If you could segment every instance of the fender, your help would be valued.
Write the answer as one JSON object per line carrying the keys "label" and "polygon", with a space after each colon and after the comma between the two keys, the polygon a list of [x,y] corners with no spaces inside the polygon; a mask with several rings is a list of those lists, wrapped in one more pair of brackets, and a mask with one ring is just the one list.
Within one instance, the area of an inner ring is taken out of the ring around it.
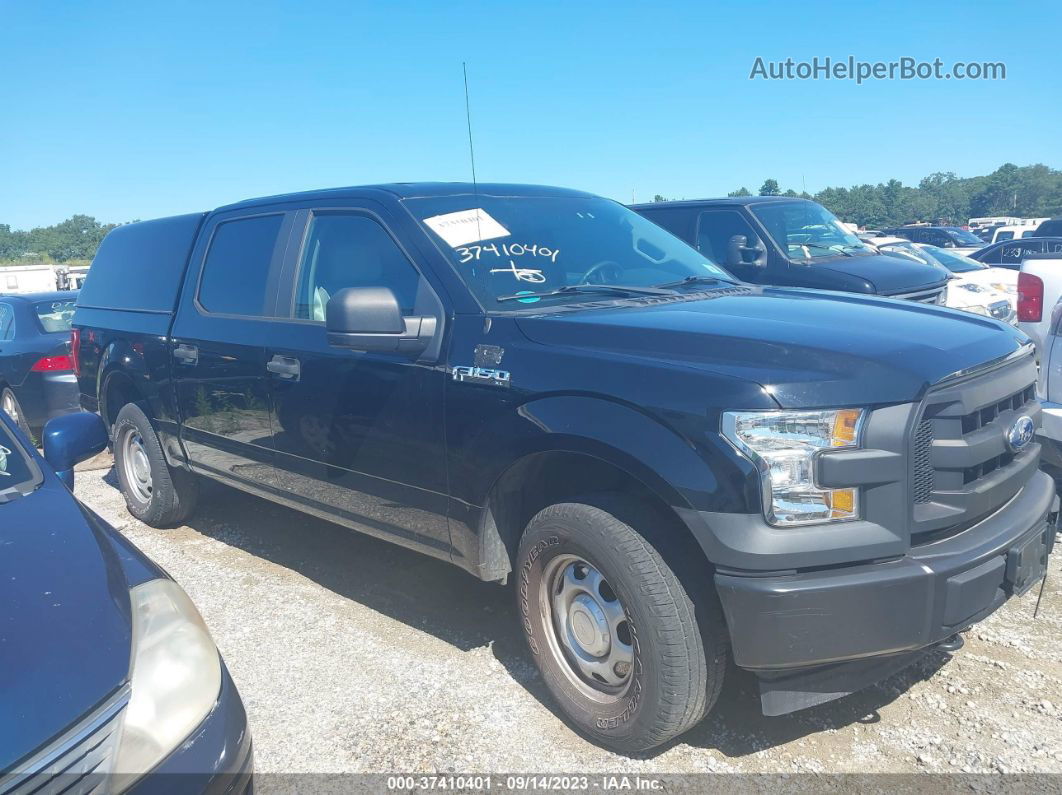
{"label": "fender", "polygon": [[117,373],[125,375],[150,404],[150,396],[145,394],[144,386],[147,379],[147,368],[144,360],[142,348],[138,351],[134,344],[124,338],[120,338],[109,342],[101,352],[97,374],[96,392],[101,415],[107,420],[107,413],[111,407],[107,407],[105,398],[110,379]]}
{"label": "fender", "polygon": [[[612,399],[586,395],[561,395],[535,399],[521,406],[518,413],[543,432],[520,440],[518,458],[537,452],[562,451],[585,453],[615,465],[640,481],[669,504],[682,507],[704,504],[719,489],[716,476],[691,440],[686,439],[676,430],[635,406]],[[570,428],[578,428],[578,433],[569,433]]]}
{"label": "fender", "polygon": [[464,561],[454,560],[488,580],[505,575],[497,572],[500,565],[507,572],[506,545],[490,511],[484,508],[493,489],[507,472],[536,453],[565,452],[586,455],[610,464],[644,485],[647,489],[684,516],[695,513],[694,509],[718,503],[721,481],[702,449],[671,427],[637,407],[608,398],[581,394],[551,396],[533,399],[507,414],[504,421],[487,426],[456,455],[461,459],[469,447],[477,451],[506,451],[486,461],[478,454],[474,466],[483,466],[493,477],[463,479],[473,490],[462,505],[455,504],[451,529],[453,547],[468,553]]}
{"label": "fender", "polygon": [[162,392],[170,382],[165,356],[153,355],[166,352],[161,345],[158,351],[147,351],[144,343],[119,338],[110,341],[101,352],[97,380],[97,390],[99,413],[107,420],[112,407],[107,406],[105,396],[111,380],[116,374],[127,378],[135,390],[148,405],[148,414],[158,434],[168,463],[172,466],[187,468],[186,458],[178,437],[178,425],[169,405],[173,404]]}

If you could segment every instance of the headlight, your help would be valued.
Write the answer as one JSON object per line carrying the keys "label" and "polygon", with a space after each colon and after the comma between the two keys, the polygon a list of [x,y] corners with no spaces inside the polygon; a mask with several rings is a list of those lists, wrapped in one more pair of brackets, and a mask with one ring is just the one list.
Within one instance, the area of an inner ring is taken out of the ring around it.
{"label": "headlight", "polygon": [[185,592],[173,581],[158,578],[130,589],[132,616],[131,698],[124,712],[122,735],[114,769],[121,777],[121,788],[129,785],[133,779],[151,770],[187,737],[211,711],[218,699],[221,682],[221,665],[218,652],[199,613]]}
{"label": "headlight", "polygon": [[863,413],[859,408],[821,411],[725,412],[723,416],[723,434],[740,451],[758,465],[762,481],[765,517],[771,525],[788,526],[855,519],[859,517],[858,489],[852,488],[830,490],[818,488],[814,481],[814,465],[816,454],[823,450],[858,446]]}

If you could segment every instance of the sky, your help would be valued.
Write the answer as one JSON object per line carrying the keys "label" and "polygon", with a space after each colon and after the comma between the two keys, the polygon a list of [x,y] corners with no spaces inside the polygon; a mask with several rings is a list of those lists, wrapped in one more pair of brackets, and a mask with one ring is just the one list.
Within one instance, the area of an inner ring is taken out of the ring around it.
{"label": "sky", "polygon": [[[239,199],[298,190],[397,181],[468,181],[470,169],[461,62],[467,63],[478,180],[554,184],[591,191],[623,201],[714,196],[745,186],[755,192],[766,177],[799,191],[899,179],[908,185],[937,170],[968,176],[988,173],[1003,163],[1062,165],[1062,2],[950,2],[831,3],[813,2],[489,2],[335,2],[95,0],[89,4],[0,0],[0,107],[0,221],[17,229],[52,224],[79,212],[113,223],[213,208]],[[749,79],[756,60],[800,62],[814,57],[888,62],[907,56],[923,61],[1004,62],[1006,80],[853,81]]]}

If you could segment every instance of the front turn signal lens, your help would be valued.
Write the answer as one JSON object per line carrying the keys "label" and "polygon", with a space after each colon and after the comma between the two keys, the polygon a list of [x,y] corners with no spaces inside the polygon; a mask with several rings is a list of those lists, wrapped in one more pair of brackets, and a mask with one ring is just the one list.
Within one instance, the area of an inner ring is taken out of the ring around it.
{"label": "front turn signal lens", "polygon": [[831,447],[845,447],[854,446],[857,441],[857,432],[862,414],[862,410],[849,409],[835,411],[831,441]]}

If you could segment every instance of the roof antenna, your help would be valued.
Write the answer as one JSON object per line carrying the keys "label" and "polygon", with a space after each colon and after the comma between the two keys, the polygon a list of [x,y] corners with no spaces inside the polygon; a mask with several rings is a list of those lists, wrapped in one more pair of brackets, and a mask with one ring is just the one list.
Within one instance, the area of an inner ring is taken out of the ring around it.
{"label": "roof antenna", "polygon": [[466,118],[468,134],[473,185],[475,187],[477,182],[476,177],[473,143],[470,113],[470,108],[467,69],[466,63],[462,62],[463,73],[464,77],[464,86],[466,110]]}
{"label": "roof antenna", "polygon": [[[476,175],[472,131],[470,113],[470,106],[468,85],[467,66],[463,60],[462,65],[464,81],[464,86],[466,110],[466,120],[468,133],[470,157],[474,194],[478,206],[478,185]],[[480,210],[477,205],[476,213],[477,232],[481,241],[482,238],[480,227]]]}

